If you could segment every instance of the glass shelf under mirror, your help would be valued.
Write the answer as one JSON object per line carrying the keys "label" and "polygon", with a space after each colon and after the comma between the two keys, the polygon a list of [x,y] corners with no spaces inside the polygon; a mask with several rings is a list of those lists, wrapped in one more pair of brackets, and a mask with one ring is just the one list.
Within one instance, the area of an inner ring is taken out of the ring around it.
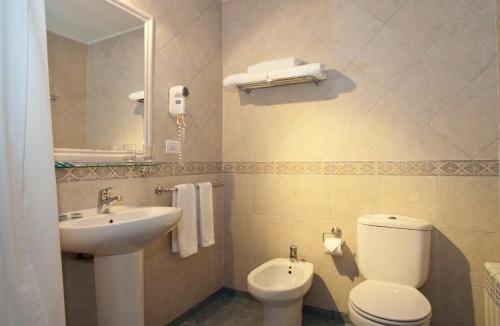
{"label": "glass shelf under mirror", "polygon": [[118,162],[104,162],[100,163],[96,162],[87,162],[89,163],[81,162],[76,163],[66,162],[58,162],[54,164],[56,169],[79,168],[107,167],[139,167],[158,166],[162,164],[158,162],[138,162],[134,163]]}

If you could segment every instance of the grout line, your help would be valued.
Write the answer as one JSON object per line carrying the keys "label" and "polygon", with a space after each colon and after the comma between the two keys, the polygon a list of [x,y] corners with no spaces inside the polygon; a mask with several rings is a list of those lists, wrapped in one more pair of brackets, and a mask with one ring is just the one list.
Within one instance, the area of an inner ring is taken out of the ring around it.
{"label": "grout line", "polygon": [[[218,0],[214,0],[212,4],[203,10],[197,15],[193,17],[191,21],[185,26],[184,27],[179,29],[172,39],[165,43],[161,48],[155,49],[154,54],[155,55],[169,45],[182,34],[195,22],[206,12],[213,6],[215,6]],[[166,9],[169,13],[173,13],[175,12],[167,2],[166,5]],[[158,17],[152,15],[156,23],[158,22]]]}

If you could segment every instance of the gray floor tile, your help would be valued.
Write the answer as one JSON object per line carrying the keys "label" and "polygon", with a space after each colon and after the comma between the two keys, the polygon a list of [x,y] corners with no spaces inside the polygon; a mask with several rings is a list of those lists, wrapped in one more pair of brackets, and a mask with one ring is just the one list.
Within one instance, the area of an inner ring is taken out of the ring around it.
{"label": "gray floor tile", "polygon": [[[212,302],[195,313],[188,319],[181,324],[181,326],[230,326],[234,325],[243,326],[255,326],[262,325],[262,308],[260,303],[249,299],[223,294]],[[312,315],[304,314],[303,321],[303,326],[344,326],[344,324],[331,320],[322,319]]]}

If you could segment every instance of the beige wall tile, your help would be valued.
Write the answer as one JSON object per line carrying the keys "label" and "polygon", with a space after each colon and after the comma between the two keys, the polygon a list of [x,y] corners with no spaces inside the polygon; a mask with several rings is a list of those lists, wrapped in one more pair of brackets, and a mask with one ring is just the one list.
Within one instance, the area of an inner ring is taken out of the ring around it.
{"label": "beige wall tile", "polygon": [[289,219],[280,217],[276,217],[261,215],[255,215],[251,217],[254,221],[251,229],[245,231],[250,231],[253,235],[253,242],[246,243],[253,255],[269,257],[287,257],[289,253],[289,246],[291,245],[290,224]]}
{"label": "beige wall tile", "polygon": [[289,186],[291,191],[289,203],[282,203],[288,210],[287,214],[289,217],[306,218],[313,218],[331,220],[332,216],[331,189],[331,182],[329,176],[309,176],[293,175],[288,177],[290,184]]}
{"label": "beige wall tile", "polygon": [[497,77],[496,64],[493,63],[463,91],[453,103],[445,110],[438,114],[431,124],[432,126],[473,158],[477,157],[482,151],[498,137],[497,88],[495,84]]}
{"label": "beige wall tile", "polygon": [[416,136],[419,128],[418,121],[412,116],[399,109],[397,105],[393,105],[393,98],[389,97],[384,97],[361,121],[352,128],[335,149],[335,156],[336,160],[356,161],[371,160],[388,160],[393,159],[395,154],[402,150],[406,144]]}
{"label": "beige wall tile", "polygon": [[[151,14],[155,13],[154,14],[156,20],[155,41],[155,51],[159,51],[171,41],[175,38],[180,29],[180,27],[174,17],[174,12],[170,8],[166,1],[162,2],[151,0],[145,1],[137,0],[133,0],[136,6],[140,6],[145,11]],[[139,5],[136,3],[140,3]]]}
{"label": "beige wall tile", "polygon": [[250,11],[252,6],[256,5],[256,2],[252,0],[242,0],[240,1],[230,1],[224,4],[224,17],[231,21],[232,23],[237,24],[243,21]]}
{"label": "beige wall tile", "polygon": [[494,177],[483,178],[479,177],[438,177],[437,190],[438,188],[438,216],[441,226],[448,229],[456,229],[472,231],[493,232],[500,232],[499,203],[499,182],[498,178]]}
{"label": "beige wall tile", "polygon": [[391,28],[402,33],[407,37],[409,37],[423,45],[429,45],[437,36],[442,29],[462,12],[463,8],[453,0],[429,0],[419,1],[412,0],[405,1],[397,13],[392,16],[388,23]]}
{"label": "beige wall tile", "polygon": [[252,252],[252,246],[255,245],[255,240],[256,235],[251,232],[255,229],[255,215],[238,213],[230,213],[228,214],[224,214],[224,246],[225,256],[230,255],[234,256],[239,255],[250,255]]}
{"label": "beige wall tile", "polygon": [[253,195],[256,190],[254,185],[255,177],[254,175],[228,174],[224,174],[224,214],[237,213],[249,213],[253,211]]}
{"label": "beige wall tile", "polygon": [[359,54],[354,58],[353,62],[356,68],[364,72],[382,85],[387,87],[394,83],[408,68],[415,65],[424,49],[417,43],[408,39],[404,36],[400,34],[388,27],[384,26],[381,30]]}
{"label": "beige wall tile", "polygon": [[137,149],[142,151],[142,145],[144,141],[144,116],[139,112],[144,111],[144,105],[129,100],[128,95],[133,92],[144,90],[144,30],[140,29],[95,43],[88,46],[87,74],[87,117],[86,148],[106,149],[110,145],[135,144]]}
{"label": "beige wall tile", "polygon": [[252,264],[252,255],[232,255],[225,252],[224,255],[224,286],[234,289],[242,291],[248,291],[247,286],[247,276],[251,271],[254,267]]}
{"label": "beige wall tile", "polygon": [[166,0],[170,10],[175,13],[174,19],[176,20],[179,27],[183,28],[189,25],[196,20],[201,13],[205,10],[209,2],[205,0],[192,0],[188,1],[180,0]]}
{"label": "beige wall tile", "polygon": [[500,253],[497,248],[500,240],[498,233],[490,233],[466,231],[441,229],[441,234],[439,238],[439,274],[440,282],[457,283],[461,282],[466,285],[483,286],[484,282],[484,263],[490,261],[496,262],[500,261]]}
{"label": "beige wall tile", "polygon": [[385,22],[395,13],[404,2],[405,1],[397,0],[353,0],[367,10],[375,16],[381,20]]}
{"label": "beige wall tile", "polygon": [[[392,160],[412,161],[413,160],[421,161],[430,160],[467,160],[472,158],[457,145],[453,143],[437,130],[426,124],[421,124],[416,132],[416,136],[411,139],[397,152],[393,155]],[[484,160],[488,157],[496,157],[498,150],[497,148],[490,148],[488,153],[484,149]]]}
{"label": "beige wall tile", "polygon": [[439,305],[439,278],[440,274],[439,265],[439,241],[440,233],[438,229],[434,228],[432,231],[431,246],[431,261],[429,274],[428,278],[424,284],[419,290],[424,294],[429,301],[431,305],[432,312],[431,325],[438,325],[439,323],[440,306]]}
{"label": "beige wall tile", "polygon": [[439,288],[440,296],[439,309],[440,309],[438,325],[484,325],[484,321],[483,300],[484,296],[483,289],[479,287],[471,286],[469,284],[461,282],[448,283],[440,284]]}
{"label": "beige wall tile", "polygon": [[429,221],[435,225],[439,225],[437,218],[437,177],[408,177],[384,176],[382,179],[382,186],[381,205],[383,213],[396,214],[400,214],[422,219]]}
{"label": "beige wall tile", "polygon": [[[145,296],[145,323],[148,325],[160,326],[165,324],[165,320],[171,320],[173,319],[184,311],[188,305],[187,302],[186,293],[185,270],[180,269],[154,280],[148,280],[145,284],[144,292]],[[168,309],[159,309],[159,307],[168,307]]]}
{"label": "beige wall tile", "polygon": [[495,21],[496,2],[495,0],[479,0],[474,2],[472,6],[471,5],[472,10],[485,17],[489,19],[493,22]]}
{"label": "beige wall tile", "polygon": [[491,22],[472,12],[466,11],[444,30],[443,34],[439,38],[425,54],[422,58],[422,61],[429,62],[429,67],[435,72],[455,79],[458,86],[462,81],[469,82],[475,78],[490,64],[495,60],[495,36],[494,31],[495,27]]}
{"label": "beige wall tile", "polygon": [[338,1],[341,3],[332,11],[326,11],[321,14],[325,18],[324,22],[321,21],[311,25],[311,27],[318,38],[325,42],[330,43],[336,48],[339,53],[350,59],[359,51],[363,48],[382,26],[382,23],[373,16],[358,6],[348,1]]}
{"label": "beige wall tile", "polygon": [[256,175],[254,181],[255,186],[253,194],[253,213],[262,215],[281,216],[285,217],[290,211],[289,206],[291,202],[291,190],[290,188],[292,183],[288,175]]}
{"label": "beige wall tile", "polygon": [[372,214],[381,212],[381,177],[377,176],[335,176],[332,178],[333,206],[333,213],[334,219],[350,218],[355,219],[360,216],[366,214]]}
{"label": "beige wall tile", "polygon": [[62,254],[63,279],[66,319],[67,325],[94,325],[97,323],[96,304],[94,299],[90,300],[86,300],[81,298],[95,298],[94,275],[93,264],[91,260],[83,259],[79,259],[73,254]]}
{"label": "beige wall tile", "polygon": [[195,61],[199,68],[204,68],[210,59],[221,50],[220,47],[222,35],[222,27],[221,23],[222,12],[220,2],[216,1],[216,5],[212,6],[207,10],[185,30],[186,42],[193,56]]}
{"label": "beige wall tile", "polygon": [[47,44],[50,94],[56,96],[56,101],[51,103],[51,110],[54,147],[77,148],[85,148],[86,144],[86,130],[85,126],[87,117],[86,111],[87,111],[86,99],[87,91],[87,56],[88,50],[85,44],[70,39],[51,32],[47,32]]}
{"label": "beige wall tile", "polygon": [[325,265],[321,264],[314,264],[314,275],[312,288],[305,298],[305,304],[326,309],[339,311],[344,313],[348,313],[348,298],[350,290],[361,280],[357,277],[351,278],[348,276],[339,274],[334,264]]}
{"label": "beige wall tile", "polygon": [[495,160],[498,158],[498,154],[499,144],[498,140],[495,140],[495,141],[488,145],[476,158],[476,159],[481,160]]}

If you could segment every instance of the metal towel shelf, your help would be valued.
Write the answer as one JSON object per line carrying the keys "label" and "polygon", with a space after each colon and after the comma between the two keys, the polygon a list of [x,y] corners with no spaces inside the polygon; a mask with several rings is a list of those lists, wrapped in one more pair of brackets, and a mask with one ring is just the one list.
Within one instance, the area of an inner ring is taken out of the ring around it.
{"label": "metal towel shelf", "polygon": [[[176,191],[179,190],[175,187],[171,187],[159,185],[155,185],[154,188],[155,194],[159,194]],[[213,188],[214,187],[222,187],[223,185],[223,183],[219,181],[216,181],[212,183]],[[200,187],[196,184],[195,183],[195,188],[199,188]]]}
{"label": "metal towel shelf", "polygon": [[297,77],[283,78],[271,80],[266,80],[262,81],[245,83],[236,85],[239,90],[247,93],[248,94],[255,89],[267,88],[281,86],[291,85],[309,83],[313,83],[317,86],[323,81],[313,76],[299,76]]}

